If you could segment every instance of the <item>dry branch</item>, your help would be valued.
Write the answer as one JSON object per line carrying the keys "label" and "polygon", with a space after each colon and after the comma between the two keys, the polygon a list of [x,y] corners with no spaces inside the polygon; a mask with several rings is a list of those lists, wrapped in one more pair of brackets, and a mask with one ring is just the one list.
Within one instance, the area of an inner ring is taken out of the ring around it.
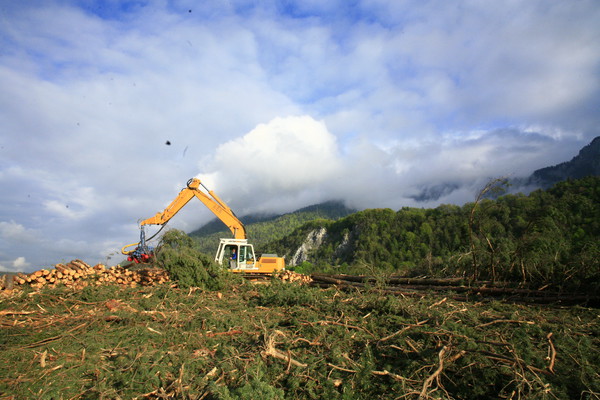
{"label": "dry branch", "polygon": [[350,373],[356,373],[359,371],[348,369],[334,365],[335,364],[328,363],[327,365],[334,369]]}
{"label": "dry branch", "polygon": [[507,363],[508,364],[518,365],[520,367],[528,370],[535,373],[540,373],[544,375],[549,375],[552,373],[527,364],[526,362],[519,358],[515,354],[514,358],[512,358],[502,355],[486,351],[480,350],[469,350],[469,352],[475,352],[484,355],[489,359]]}
{"label": "dry branch", "polygon": [[374,375],[383,376],[388,376],[396,380],[401,381],[410,381],[414,382],[413,380],[409,379],[397,374],[387,371],[388,370],[378,371],[375,370],[370,372]]}
{"label": "dry branch", "polygon": [[549,344],[549,361],[548,370],[552,373],[554,373],[554,367],[557,353],[554,345],[551,338],[553,334],[554,333],[550,333],[547,335],[547,339]]}
{"label": "dry branch", "polygon": [[225,336],[231,336],[239,334],[243,334],[244,332],[240,330],[229,330],[231,331],[221,332],[210,332],[206,333],[207,338],[208,337]]}
{"label": "dry branch", "polygon": [[0,318],[1,316],[14,315],[27,315],[35,313],[35,311],[24,311],[6,310],[0,310]]}
{"label": "dry branch", "polygon": [[396,336],[405,332],[411,328],[414,327],[420,326],[428,322],[428,320],[425,320],[417,322],[417,324],[413,324],[409,325],[398,331],[379,340],[379,342],[383,342],[388,340]]}
{"label": "dry branch", "polygon": [[475,326],[478,327],[482,327],[491,325],[499,323],[521,323],[526,324],[533,325],[536,323],[532,321],[514,320],[505,320],[497,319],[499,320],[495,320],[482,324]]}
{"label": "dry branch", "polygon": [[435,372],[431,375],[424,381],[422,389],[420,393],[419,399],[428,397],[427,392],[432,383],[434,379],[436,379],[443,370],[444,362],[444,355],[448,347],[443,346],[438,355],[439,361],[438,367]]}
{"label": "dry branch", "polygon": [[307,364],[299,362],[291,357],[291,352],[288,350],[288,354],[284,354],[275,347],[275,336],[284,334],[279,331],[275,331],[275,333],[267,337],[265,345],[265,350],[260,353],[265,357],[270,356],[285,361],[288,365],[288,371],[291,365],[306,368]]}

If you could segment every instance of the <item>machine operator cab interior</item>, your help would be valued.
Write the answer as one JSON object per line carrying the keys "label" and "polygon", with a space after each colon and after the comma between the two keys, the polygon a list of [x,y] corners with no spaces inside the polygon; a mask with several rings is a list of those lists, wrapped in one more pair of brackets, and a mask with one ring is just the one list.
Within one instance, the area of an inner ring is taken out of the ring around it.
{"label": "machine operator cab interior", "polygon": [[257,270],[253,245],[247,243],[247,240],[239,239],[221,239],[215,260],[218,264],[223,265],[232,270]]}

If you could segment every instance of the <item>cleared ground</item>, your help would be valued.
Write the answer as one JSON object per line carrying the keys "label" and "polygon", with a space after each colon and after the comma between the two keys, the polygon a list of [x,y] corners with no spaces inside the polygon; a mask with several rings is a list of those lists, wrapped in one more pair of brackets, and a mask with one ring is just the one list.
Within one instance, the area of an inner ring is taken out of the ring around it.
{"label": "cleared ground", "polygon": [[275,281],[270,284],[242,283],[220,292],[173,288],[169,283],[154,287],[92,286],[79,290],[59,288],[5,292],[0,301],[0,399],[103,399],[154,398],[210,399],[345,398],[600,398],[599,311],[591,308],[511,305],[503,302],[460,302],[437,294],[418,299],[379,293],[377,288],[343,291]]}

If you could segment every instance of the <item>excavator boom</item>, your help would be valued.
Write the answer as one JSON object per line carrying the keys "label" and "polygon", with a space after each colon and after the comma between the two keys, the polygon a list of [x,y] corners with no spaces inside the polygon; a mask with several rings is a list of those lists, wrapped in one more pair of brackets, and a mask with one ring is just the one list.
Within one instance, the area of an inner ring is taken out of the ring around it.
{"label": "excavator boom", "polygon": [[[163,212],[159,212],[154,216],[140,222],[140,226],[149,225],[162,225],[166,223],[186,205],[192,198],[196,197],[220,219],[231,231],[235,239],[247,239],[247,234],[243,224],[229,207],[212,191],[207,189],[198,178],[193,178],[188,181],[186,188],[182,189],[178,196],[167,206]],[[206,190],[208,195],[199,189],[200,185]]]}
{"label": "excavator boom", "polygon": [[[129,256],[129,258],[138,262],[144,262],[148,261],[150,252],[145,243],[144,225],[164,225],[180,211],[192,198],[196,197],[220,219],[229,229],[232,232],[234,239],[247,239],[246,229],[243,224],[225,202],[218,197],[215,193],[204,186],[198,178],[192,178],[187,182],[187,186],[181,190],[177,197],[162,211],[151,217],[140,222],[140,242],[127,245],[122,248],[122,253]],[[201,185],[208,192],[206,193],[199,189]],[[135,250],[128,250],[132,246],[136,246]]]}

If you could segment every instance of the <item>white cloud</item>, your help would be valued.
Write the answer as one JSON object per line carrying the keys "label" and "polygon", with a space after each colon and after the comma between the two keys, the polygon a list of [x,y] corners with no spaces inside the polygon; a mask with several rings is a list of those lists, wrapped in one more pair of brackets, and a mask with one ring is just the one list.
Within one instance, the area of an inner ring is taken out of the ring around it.
{"label": "white cloud", "polygon": [[32,242],[36,240],[36,234],[33,230],[29,229],[13,220],[9,221],[0,221],[0,237],[7,241],[10,240],[20,241],[25,243]]}
{"label": "white cloud", "polygon": [[[13,273],[18,272],[23,272],[27,270],[30,265],[22,255],[11,261],[4,261],[0,262],[0,271],[11,272]],[[2,264],[5,263],[6,265]]]}
{"label": "white cloud", "polygon": [[[290,202],[285,200],[285,205],[277,204],[280,198],[293,198],[300,199],[303,192],[311,191],[342,173],[342,166],[335,136],[330,133],[324,123],[317,121],[309,116],[277,117],[268,123],[260,124],[244,136],[225,143],[218,147],[208,169],[200,173],[200,177],[224,192],[225,195],[236,200],[246,211],[282,211],[290,207]],[[297,203],[297,207],[302,207],[302,203]]]}
{"label": "white cloud", "polygon": [[13,262],[13,267],[18,270],[24,270],[22,269],[29,266],[29,264],[24,257],[20,256],[22,257],[17,257]]}

